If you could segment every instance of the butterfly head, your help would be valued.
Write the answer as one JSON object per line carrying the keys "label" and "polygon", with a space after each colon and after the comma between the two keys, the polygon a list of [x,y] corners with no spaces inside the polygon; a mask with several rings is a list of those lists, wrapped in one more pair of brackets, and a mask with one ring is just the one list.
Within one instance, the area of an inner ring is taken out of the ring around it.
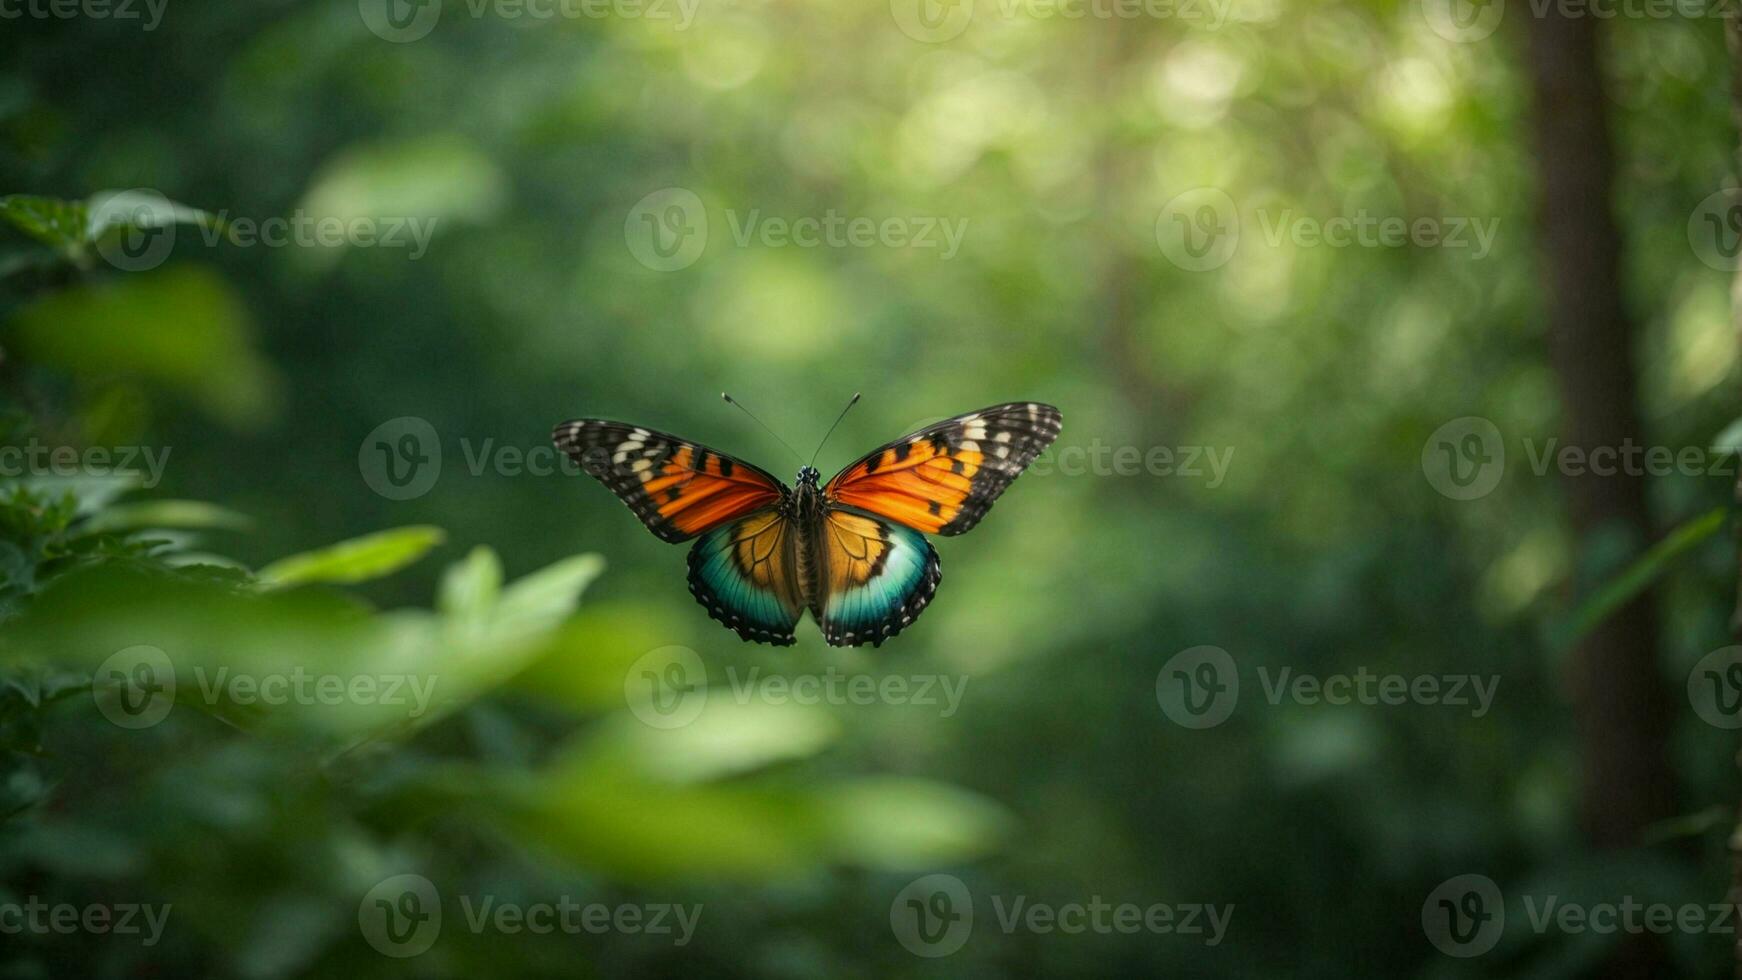
{"label": "butterfly head", "polygon": [[807,464],[798,471],[796,482],[801,486],[812,488],[818,488],[820,480],[820,471]]}

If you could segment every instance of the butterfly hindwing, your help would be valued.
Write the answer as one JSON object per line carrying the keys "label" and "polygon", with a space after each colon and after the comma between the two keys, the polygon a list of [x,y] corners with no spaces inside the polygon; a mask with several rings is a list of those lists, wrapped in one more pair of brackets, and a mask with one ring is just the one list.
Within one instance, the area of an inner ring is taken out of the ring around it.
{"label": "butterfly hindwing", "polygon": [[1061,416],[1055,407],[1030,401],[997,405],[940,422],[885,445],[850,465],[830,480],[825,490],[833,502],[887,518],[914,530],[947,536],[963,533],[976,525],[1003,491],[1060,432]]}
{"label": "butterfly hindwing", "polygon": [[833,508],[824,515],[815,551],[817,591],[812,606],[828,643],[838,646],[877,645],[910,625],[930,601],[942,576],[938,555],[922,534],[871,515]]}
{"label": "butterfly hindwing", "polygon": [[552,433],[555,444],[620,498],[655,535],[668,542],[682,542],[733,519],[779,503],[784,493],[780,481],[761,469],[695,443],[654,430],[606,420],[580,419],[557,424]]}
{"label": "butterfly hindwing", "polygon": [[713,618],[737,632],[742,639],[790,646],[795,640],[793,629],[803,612],[796,558],[797,535],[791,523],[775,509],[764,509],[703,534],[692,548],[688,559],[690,590]]}

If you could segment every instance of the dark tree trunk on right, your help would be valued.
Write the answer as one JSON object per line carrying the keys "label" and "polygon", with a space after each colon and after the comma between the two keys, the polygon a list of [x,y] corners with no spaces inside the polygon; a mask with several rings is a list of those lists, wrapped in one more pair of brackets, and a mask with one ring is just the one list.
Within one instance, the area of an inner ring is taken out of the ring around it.
{"label": "dark tree trunk on right", "polygon": [[[1614,163],[1598,54],[1600,20],[1566,16],[1551,4],[1527,20],[1537,170],[1542,271],[1546,282],[1549,356],[1559,383],[1562,410],[1561,443],[1585,448],[1644,444],[1637,404],[1633,350],[1634,331],[1621,292],[1621,237],[1611,209]],[[1673,712],[1658,666],[1656,606],[1648,589],[1592,630],[1574,651],[1570,672],[1581,764],[1580,822],[1590,845],[1604,851],[1639,846],[1644,828],[1676,813],[1675,784],[1665,748]],[[1620,536],[1637,555],[1652,537],[1643,476],[1599,475],[1562,476],[1577,553],[1577,595],[1589,595],[1607,569],[1590,569],[1591,545],[1601,538]],[[1664,948],[1653,936],[1622,939],[1603,972],[1607,977],[1648,978],[1669,975]]]}

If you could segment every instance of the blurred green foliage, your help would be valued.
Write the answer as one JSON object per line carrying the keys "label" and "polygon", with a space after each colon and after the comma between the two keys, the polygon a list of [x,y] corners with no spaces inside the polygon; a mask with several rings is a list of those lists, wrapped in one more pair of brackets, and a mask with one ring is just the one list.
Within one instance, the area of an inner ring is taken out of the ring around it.
{"label": "blurred green foliage", "polygon": [[[5,447],[149,447],[162,481],[97,472],[9,474],[0,487],[0,901],[172,903],[170,925],[151,949],[118,936],[4,935],[0,976],[499,976],[657,971],[798,977],[951,976],[1084,972],[1204,976],[1571,976],[1598,960],[1613,937],[1513,930],[1484,958],[1446,958],[1421,936],[1422,898],[1448,876],[1481,872],[1516,893],[1705,904],[1724,895],[1736,739],[1684,710],[1673,741],[1687,815],[1638,854],[1596,857],[1580,845],[1562,649],[1582,610],[1558,486],[1521,448],[1556,435],[1556,390],[1544,357],[1518,24],[1466,45],[1435,35],[1417,2],[1240,2],[1229,21],[1071,19],[982,3],[962,36],[931,45],[902,32],[888,4],[703,3],[688,27],[637,17],[520,19],[449,1],[429,35],[405,44],[377,37],[348,0],[248,4],[175,0],[154,30],[114,18],[5,21],[0,43],[0,191],[0,309]],[[808,625],[791,651],[739,644],[686,595],[683,559],[573,469],[531,467],[554,421],[597,414],[679,432],[782,473],[781,447],[718,403],[724,388],[802,449],[855,389],[867,394],[822,456],[825,472],[920,422],[1016,397],[1060,405],[1063,449],[1200,447],[1233,452],[1225,477],[1049,470],[1025,476],[972,536],[940,542],[946,580],[923,620],[883,649],[830,650]],[[1733,144],[1719,19],[1604,23],[1645,414],[1653,444],[1705,447],[1737,414],[1727,276],[1688,248],[1689,214],[1730,175]],[[687,946],[636,934],[534,935],[451,927],[416,959],[383,957],[359,930],[359,902],[385,878],[424,875],[448,897],[702,904],[701,927]],[[1193,732],[1158,710],[1156,674],[1174,653],[1202,643],[1226,648],[1246,670],[1498,675],[1495,709],[1267,704],[1254,678],[1227,724]],[[986,905],[966,948],[936,962],[911,956],[890,931],[891,900],[927,872],[955,873],[979,900],[1233,903],[1229,937],[1004,933]],[[712,697],[693,724],[665,730],[638,721],[630,682],[671,667],[672,647],[697,651],[713,686],[825,673],[966,678],[961,710]],[[1679,700],[1692,664],[1724,643],[1736,572],[1720,535],[1687,541],[1659,565],[1665,680]],[[960,252],[738,243],[750,216],[966,219]],[[1497,221],[1492,249],[1313,247],[1265,234],[1271,222],[1361,214]],[[259,705],[190,682],[230,674],[435,678],[427,712],[377,703]],[[1440,424],[1472,414],[1497,423],[1512,461],[1494,493],[1466,503],[1433,492],[1419,459]],[[1221,187],[1244,216],[1238,252],[1207,272],[1179,267],[1157,245],[1158,218],[1179,193]],[[650,269],[625,237],[647,195],[676,186],[703,202],[710,229],[693,265]],[[103,714],[108,658],[142,646],[161,652],[181,683],[161,723],[130,731]],[[370,486],[371,433],[408,416],[429,423],[442,457],[429,490],[401,500]],[[398,244],[267,244],[251,231],[270,220],[405,223]],[[1726,477],[1655,478],[1651,504],[1666,532],[1725,505]],[[1688,974],[1727,963],[1727,936],[1674,935],[1671,952]],[[1618,539],[1584,580],[1614,580],[1643,545]]]}

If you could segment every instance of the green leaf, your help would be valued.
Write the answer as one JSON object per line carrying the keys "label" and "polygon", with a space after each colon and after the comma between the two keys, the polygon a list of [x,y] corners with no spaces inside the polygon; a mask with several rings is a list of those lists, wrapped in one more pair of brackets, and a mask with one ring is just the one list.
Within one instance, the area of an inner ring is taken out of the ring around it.
{"label": "green leaf", "polygon": [[251,525],[251,520],[246,516],[211,503],[191,500],[166,499],[111,507],[97,514],[89,524],[91,530],[104,531],[129,530],[145,528],[243,530]]}
{"label": "green leaf", "polygon": [[711,691],[700,714],[687,724],[672,728],[655,728],[632,714],[621,712],[602,724],[598,735],[587,745],[584,765],[617,774],[628,772],[653,782],[694,782],[722,778],[817,754],[840,735],[840,725],[828,711],[818,707],[794,703],[736,702],[725,687]]}
{"label": "green leaf", "polygon": [[1728,509],[1720,506],[1681,525],[1575,609],[1568,624],[1554,642],[1555,649],[1563,651],[1571,647],[1603,621],[1658,579],[1674,561],[1724,527]]}
{"label": "green leaf", "polygon": [[86,235],[88,216],[84,202],[68,201],[43,196],[16,194],[0,197],[0,218],[36,240],[69,253],[78,250],[87,240]]}
{"label": "green leaf", "polygon": [[355,583],[384,577],[416,561],[445,540],[445,531],[434,526],[409,526],[354,538],[328,547],[283,558],[260,570],[258,577],[263,587],[272,589],[315,582]]}
{"label": "green leaf", "polygon": [[17,481],[23,486],[52,500],[70,496],[76,500],[76,513],[82,517],[97,514],[110,505],[113,500],[137,488],[143,483],[144,476],[136,472],[115,471],[108,473],[91,472],[73,476],[60,476],[49,474],[28,476]]}
{"label": "green leaf", "polygon": [[314,218],[334,217],[345,220],[363,217],[410,216],[448,217],[480,220],[491,216],[505,203],[507,184],[502,172],[489,158],[465,140],[451,135],[435,135],[404,142],[353,148],[338,155],[319,172],[303,200],[303,209]]}
{"label": "green leaf", "polygon": [[[436,226],[450,222],[483,222],[498,213],[508,199],[508,183],[500,168],[471,143],[447,133],[404,142],[354,148],[341,153],[321,170],[304,197],[300,210],[313,221],[332,219],[348,224],[360,219],[386,221],[399,228],[400,244],[413,251],[426,244]],[[298,260],[318,264],[339,253],[337,247],[299,250]]]}
{"label": "green leaf", "polygon": [[141,229],[158,228],[181,224],[220,228],[224,225],[217,217],[205,211],[172,201],[154,192],[137,190],[122,191],[104,191],[92,196],[84,206],[87,218],[84,234],[85,242],[95,242],[111,231],[129,228]]}
{"label": "green leaf", "polygon": [[210,213],[175,202],[154,192],[144,190],[101,191],[85,201],[69,201],[44,196],[16,194],[0,197],[0,219],[38,241],[53,247],[69,257],[80,259],[85,253],[85,247],[100,240],[107,234],[127,229],[149,229],[184,223],[220,229],[223,223]]}
{"label": "green leaf", "polygon": [[461,622],[480,626],[488,619],[495,606],[501,587],[503,572],[499,559],[493,550],[483,545],[473,549],[463,561],[450,565],[443,576],[436,605],[440,612]]}
{"label": "green leaf", "polygon": [[216,418],[235,424],[257,421],[269,412],[273,399],[273,374],[252,345],[248,320],[239,297],[216,273],[200,267],[176,267],[83,285],[48,295],[13,315],[12,334],[22,360],[68,371],[79,377],[107,383],[116,378],[133,378],[154,385],[168,394],[192,398]]}
{"label": "green leaf", "polygon": [[494,631],[498,637],[508,639],[546,632],[556,627],[574,611],[580,593],[604,571],[605,559],[595,554],[582,554],[565,559],[517,580],[502,592],[494,614]]}
{"label": "green leaf", "polygon": [[871,777],[839,784],[823,792],[820,801],[838,857],[855,864],[886,869],[931,868],[975,858],[993,850],[1007,834],[1013,822],[1002,808],[982,796],[934,782],[898,777]]}

